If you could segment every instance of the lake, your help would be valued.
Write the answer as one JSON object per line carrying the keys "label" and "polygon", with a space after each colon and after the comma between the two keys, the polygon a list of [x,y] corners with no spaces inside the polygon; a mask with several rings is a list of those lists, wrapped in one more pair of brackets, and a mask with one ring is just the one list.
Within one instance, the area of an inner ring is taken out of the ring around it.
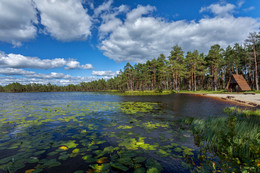
{"label": "lake", "polygon": [[[191,159],[198,154],[198,149],[194,143],[194,138],[189,127],[189,122],[194,119],[203,119],[209,117],[222,116],[226,116],[222,109],[235,105],[215,99],[185,94],[175,94],[163,96],[125,96],[113,95],[104,92],[100,93],[94,92],[54,92],[52,93],[0,93],[0,172],[56,172],[74,172],[78,173],[85,172],[184,172],[190,172],[188,165]],[[192,160],[196,164],[196,160]]]}

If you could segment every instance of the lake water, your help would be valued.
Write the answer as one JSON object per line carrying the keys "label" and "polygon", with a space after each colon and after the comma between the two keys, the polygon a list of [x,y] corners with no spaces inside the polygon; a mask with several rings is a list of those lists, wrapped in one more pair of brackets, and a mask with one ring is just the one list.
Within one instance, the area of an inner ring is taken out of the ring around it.
{"label": "lake water", "polygon": [[209,98],[183,94],[176,94],[164,96],[123,96],[113,95],[106,93],[84,92],[58,92],[56,93],[0,93],[0,172],[59,172],[147,172],[190,172],[187,163],[192,158],[198,154],[198,149],[194,144],[192,133],[189,128],[189,122],[193,119],[206,118],[210,116],[226,116],[222,109],[236,105]]}

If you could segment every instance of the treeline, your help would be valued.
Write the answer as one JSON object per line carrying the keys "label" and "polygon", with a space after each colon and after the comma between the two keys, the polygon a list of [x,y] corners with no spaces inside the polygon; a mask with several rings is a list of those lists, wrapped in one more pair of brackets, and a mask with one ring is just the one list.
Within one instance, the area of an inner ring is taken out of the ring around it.
{"label": "treeline", "polygon": [[145,63],[138,63],[133,66],[129,63],[127,63],[117,76],[108,80],[101,79],[87,83],[83,82],[77,85],[72,84],[65,86],[34,84],[23,85],[18,83],[13,83],[0,88],[0,92],[44,92],[67,91],[91,91],[114,90],[126,91],[127,90],[136,90],[140,91],[145,90],[194,90],[213,90],[224,89],[232,74],[242,74],[252,89],[259,90],[259,70],[260,38],[260,34],[250,33],[243,46],[237,43],[233,47],[229,46],[225,49],[221,48],[218,44],[211,46],[207,56],[197,50],[190,51],[185,55],[181,47],[177,45],[173,47],[168,58],[163,53],[157,58],[150,60]]}

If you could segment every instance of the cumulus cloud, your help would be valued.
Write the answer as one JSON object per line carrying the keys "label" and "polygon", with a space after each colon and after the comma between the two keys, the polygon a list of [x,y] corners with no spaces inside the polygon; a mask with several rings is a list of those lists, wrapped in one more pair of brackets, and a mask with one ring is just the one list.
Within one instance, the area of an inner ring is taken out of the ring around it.
{"label": "cumulus cloud", "polygon": [[[17,82],[22,83],[20,84],[37,83],[46,84],[48,83],[61,85],[74,84],[78,84],[82,82],[89,82],[95,80],[97,80],[97,78],[92,76],[92,77],[72,76],[66,74],[53,72],[47,74],[32,72],[34,71],[28,71],[23,69],[7,68],[0,68],[0,74],[3,75],[7,75],[6,77],[2,76],[0,76],[0,85],[6,85],[10,83]],[[10,77],[12,76],[22,76],[20,77]]]}
{"label": "cumulus cloud", "polygon": [[[183,48],[186,51],[197,49],[201,52],[207,53],[211,45],[215,44],[219,44],[223,47],[237,42],[242,44],[249,32],[256,30],[260,27],[260,21],[256,19],[248,17],[234,17],[231,13],[235,6],[231,4],[222,5],[218,4],[219,5],[214,4],[200,11],[209,10],[216,15],[213,17],[205,17],[197,21],[187,21],[183,20],[175,21],[167,21],[161,18],[149,16],[155,8],[150,6],[139,6],[126,14],[126,18],[124,19],[116,18],[122,22],[114,20],[117,27],[113,28],[107,36],[102,39],[98,49],[102,50],[104,55],[116,61],[144,62],[150,59],[155,58],[162,53],[168,55],[172,47],[177,44]],[[225,14],[231,14],[229,15],[221,15],[221,11]]]}
{"label": "cumulus cloud", "polygon": [[17,1],[7,0],[1,0],[0,3],[0,41],[2,41],[10,43],[16,46],[20,46],[22,41],[26,41],[35,37],[37,32],[37,27],[34,25],[38,23],[36,9],[35,9],[31,0],[21,0]]}
{"label": "cumulus cloud", "polygon": [[23,69],[8,68],[0,68],[0,74],[7,75],[20,75],[24,76],[29,75],[34,75],[35,73],[35,72],[23,70]]}
{"label": "cumulus cloud", "polygon": [[231,15],[234,11],[236,7],[235,5],[228,3],[226,4],[222,4],[224,5],[218,4],[211,4],[210,6],[201,8],[200,12],[202,12],[200,13],[208,11],[213,13],[214,15],[219,16],[227,16]]}
{"label": "cumulus cloud", "polygon": [[91,69],[95,68],[91,65],[93,64],[87,64],[79,66],[84,69]]}
{"label": "cumulus cloud", "polygon": [[4,86],[14,82],[17,82],[23,84],[28,84],[32,83],[45,84],[51,83],[52,84],[61,85],[76,84],[80,84],[82,82],[89,82],[97,79],[93,77],[76,77],[69,79],[48,79],[30,78],[23,78],[9,77],[11,76],[7,77],[0,76],[0,85]]}
{"label": "cumulus cloud", "polygon": [[25,69],[8,68],[0,68],[0,74],[5,75],[17,75],[26,77],[30,78],[34,78],[49,79],[55,79],[70,78],[70,76],[68,75],[66,75],[62,73],[58,73],[52,72],[49,74],[36,73],[36,72],[24,70]]}
{"label": "cumulus cloud", "polygon": [[93,16],[97,17],[99,14],[101,19],[101,24],[98,30],[99,30],[99,35],[100,39],[104,38],[107,34],[111,32],[115,29],[120,25],[122,24],[122,21],[120,19],[116,18],[119,14],[125,13],[128,11],[128,7],[125,5],[120,5],[122,6],[112,8],[111,5],[113,1],[109,1],[105,2],[101,5],[95,10],[95,15]]}
{"label": "cumulus cloud", "polygon": [[105,2],[99,6],[94,10],[94,16],[98,16],[104,11],[109,11],[111,7],[111,5],[113,2],[113,0],[109,0]]}
{"label": "cumulus cloud", "polygon": [[81,69],[79,68],[88,69],[93,69],[93,66],[91,64],[79,65],[81,64],[77,61],[75,60],[71,60],[67,62],[66,65],[65,69]]}
{"label": "cumulus cloud", "polygon": [[[62,41],[86,40],[91,34],[91,25],[92,27],[91,17],[88,15],[86,7],[85,9],[82,4],[84,2],[80,0],[64,0],[66,1],[58,0],[19,0],[19,2],[11,0],[0,0],[0,41],[11,43],[15,46],[19,46],[25,41],[35,38],[37,31],[37,27],[39,23],[44,26],[44,34],[49,34],[56,39]],[[39,20],[37,16],[39,14],[40,18]]]}
{"label": "cumulus cloud", "polygon": [[37,57],[29,57],[18,54],[11,54],[13,53],[6,55],[5,53],[1,52],[0,53],[0,67],[20,68],[25,68],[44,69],[50,69],[57,68],[65,66],[65,69],[77,69],[81,68],[86,69],[93,69],[93,66],[90,64],[80,65],[80,62],[79,62],[75,60],[70,60],[72,59],[67,60],[63,58],[47,59],[41,59]]}
{"label": "cumulus cloud", "polygon": [[117,74],[115,72],[109,71],[92,71],[92,75],[95,76],[114,76]]}
{"label": "cumulus cloud", "polygon": [[92,23],[91,18],[87,13],[87,9],[84,9],[81,1],[77,0],[67,0],[63,1],[59,0],[34,0],[37,8],[40,12],[41,24],[45,26],[46,30],[50,35],[58,40],[63,41],[82,40],[86,40],[89,35],[91,35],[90,31]]}

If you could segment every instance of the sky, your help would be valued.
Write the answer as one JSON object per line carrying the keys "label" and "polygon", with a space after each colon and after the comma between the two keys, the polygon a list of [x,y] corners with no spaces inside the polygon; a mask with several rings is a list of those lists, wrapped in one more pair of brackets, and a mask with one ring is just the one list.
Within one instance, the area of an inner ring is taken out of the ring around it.
{"label": "sky", "polygon": [[108,79],[117,75],[128,61],[132,64],[145,62],[157,57],[163,52],[167,57],[173,46],[178,44],[186,52],[196,49],[206,54],[212,45],[217,44],[224,48],[235,43],[243,44],[250,32],[260,32],[260,0],[254,0],[168,0],[62,0],[0,0],[0,85],[4,86],[13,82],[18,82],[22,84],[35,83],[45,84],[49,83],[58,85],[77,84],[103,78]]}

